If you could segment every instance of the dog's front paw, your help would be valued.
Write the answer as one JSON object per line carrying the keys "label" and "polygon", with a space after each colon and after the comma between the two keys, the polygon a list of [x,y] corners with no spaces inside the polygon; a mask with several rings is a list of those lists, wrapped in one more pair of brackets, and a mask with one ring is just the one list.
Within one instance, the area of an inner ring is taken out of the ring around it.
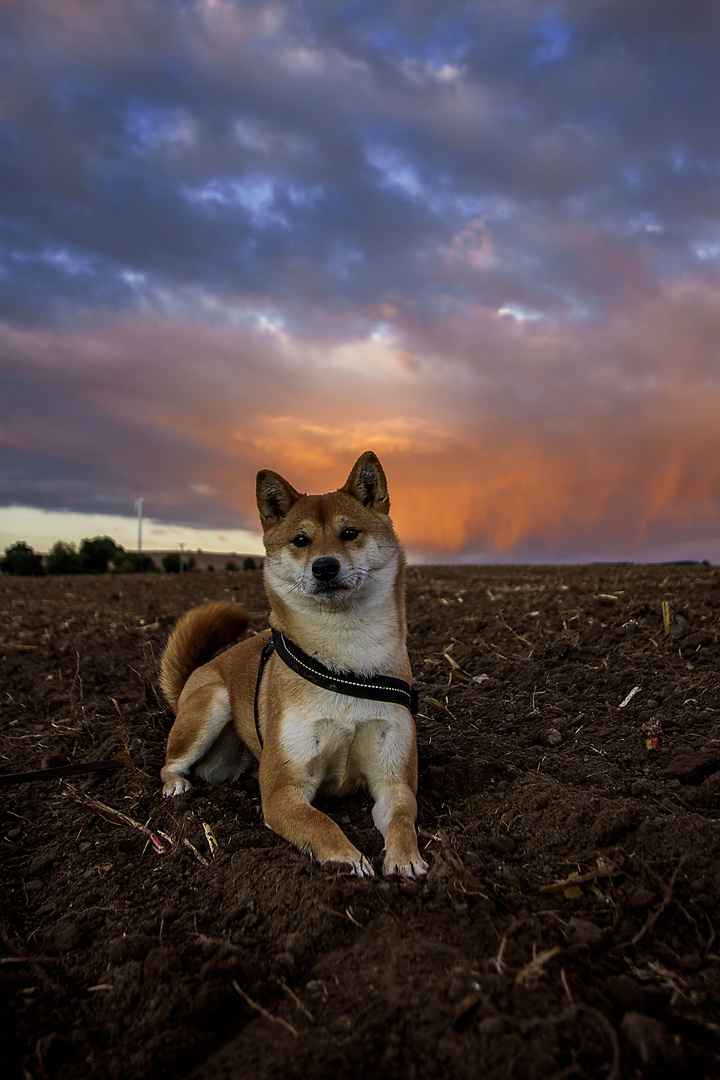
{"label": "dog's front paw", "polygon": [[349,868],[351,875],[359,877],[375,877],[375,871],[367,858],[358,851],[357,856],[342,857],[338,857],[325,860],[322,864],[325,869],[337,868],[339,870],[346,870]]}
{"label": "dog's front paw", "polygon": [[418,853],[408,858],[396,857],[389,852],[385,857],[383,864],[383,874],[387,876],[397,875],[407,879],[421,879],[425,877],[428,871],[428,865],[421,857]]}
{"label": "dog's front paw", "polygon": [[353,875],[361,877],[374,877],[375,873],[372,866],[367,858],[363,855],[360,859],[359,862],[353,865]]}
{"label": "dog's front paw", "polygon": [[186,779],[176,774],[173,778],[168,780],[163,786],[162,792],[164,797],[168,798],[178,795],[183,794],[192,788],[192,784]]}

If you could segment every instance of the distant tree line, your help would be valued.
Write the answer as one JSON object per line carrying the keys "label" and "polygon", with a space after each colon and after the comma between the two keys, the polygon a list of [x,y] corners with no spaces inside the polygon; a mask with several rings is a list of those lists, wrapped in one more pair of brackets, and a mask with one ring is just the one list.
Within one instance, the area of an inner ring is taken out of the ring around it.
{"label": "distant tree line", "polygon": [[[127,551],[106,536],[83,539],[78,546],[58,539],[44,558],[23,541],[19,541],[5,549],[4,557],[0,561],[0,570],[13,576],[65,575],[69,574],[138,573],[157,572],[158,568],[148,554]],[[173,552],[165,555],[161,561],[163,570],[168,574],[195,570],[196,562],[192,555],[186,556]],[[243,562],[243,570],[256,569],[255,559],[247,556]],[[229,560],[224,567],[226,571],[237,571],[239,566]]]}

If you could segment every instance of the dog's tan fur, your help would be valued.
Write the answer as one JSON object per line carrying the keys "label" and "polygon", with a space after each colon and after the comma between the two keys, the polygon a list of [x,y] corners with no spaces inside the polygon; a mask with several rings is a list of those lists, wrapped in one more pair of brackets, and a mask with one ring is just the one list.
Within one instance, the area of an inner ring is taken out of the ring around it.
{"label": "dog's tan fur", "polygon": [[[162,662],[161,685],[177,716],[169,737],[165,767],[161,771],[165,796],[186,792],[191,771],[215,784],[241,777],[257,761],[263,814],[268,826],[321,863],[348,863],[356,875],[372,875],[371,865],[331,818],[311,805],[317,793],[340,795],[365,784],[374,800],[373,819],[385,840],[384,873],[422,877],[428,868],[419,853],[415,829],[417,769],[415,728],[409,711],[401,705],[347,697],[318,687],[297,675],[273,652],[266,665],[258,700],[262,746],[255,727],[254,698],[260,654],[271,632],[247,639],[211,660],[218,648],[237,639],[249,622],[240,606],[220,602],[196,609],[183,616],[171,635]],[[385,675],[411,681],[411,671],[405,643],[404,557],[390,521],[387,488],[382,466],[371,451],[359,457],[344,487],[323,496],[299,494],[284,478],[267,469],[257,475],[257,498],[266,547],[265,584],[271,606],[271,623],[306,652],[336,671],[351,670],[366,676]]]}

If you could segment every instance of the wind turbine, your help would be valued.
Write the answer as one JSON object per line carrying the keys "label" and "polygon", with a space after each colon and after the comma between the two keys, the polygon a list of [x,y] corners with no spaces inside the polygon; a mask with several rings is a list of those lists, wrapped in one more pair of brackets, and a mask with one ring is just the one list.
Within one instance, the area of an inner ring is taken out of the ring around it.
{"label": "wind turbine", "polygon": [[137,509],[138,517],[138,529],[137,552],[141,554],[142,548],[142,526],[143,504],[143,498],[139,496],[136,500],[135,507]]}

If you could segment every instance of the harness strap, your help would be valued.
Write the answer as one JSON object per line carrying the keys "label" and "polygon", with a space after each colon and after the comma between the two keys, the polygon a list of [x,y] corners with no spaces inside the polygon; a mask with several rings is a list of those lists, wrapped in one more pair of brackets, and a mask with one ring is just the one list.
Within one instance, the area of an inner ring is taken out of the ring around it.
{"label": "harness strap", "polygon": [[261,652],[255,694],[254,711],[256,731],[261,747],[263,743],[259,727],[258,698],[263,672],[268,659],[274,650],[290,669],[313,684],[336,693],[363,699],[398,703],[406,707],[415,716],[418,711],[418,695],[408,682],[387,676],[366,677],[351,671],[335,672],[304,652],[293,642],[278,631],[272,630],[272,636]]}
{"label": "harness strap", "polygon": [[417,713],[417,698],[408,682],[388,676],[366,677],[351,671],[336,672],[326,667],[317,660],[307,654],[281,633],[274,631],[273,638],[278,655],[288,667],[307,680],[333,692],[364,699],[400,703],[412,711]]}
{"label": "harness strap", "polygon": [[272,654],[275,648],[273,631],[273,634],[263,648],[260,657],[254,697],[254,718],[257,737],[262,749],[263,746],[263,740],[260,729],[259,718],[259,692],[263,674],[267,661]]}
{"label": "harness strap", "polygon": [[20,773],[10,774],[0,774],[0,785],[41,781],[69,776],[108,771],[120,769],[130,765],[138,768],[153,765],[154,763],[129,759],[127,760],[105,760],[86,763],[70,764]]}

